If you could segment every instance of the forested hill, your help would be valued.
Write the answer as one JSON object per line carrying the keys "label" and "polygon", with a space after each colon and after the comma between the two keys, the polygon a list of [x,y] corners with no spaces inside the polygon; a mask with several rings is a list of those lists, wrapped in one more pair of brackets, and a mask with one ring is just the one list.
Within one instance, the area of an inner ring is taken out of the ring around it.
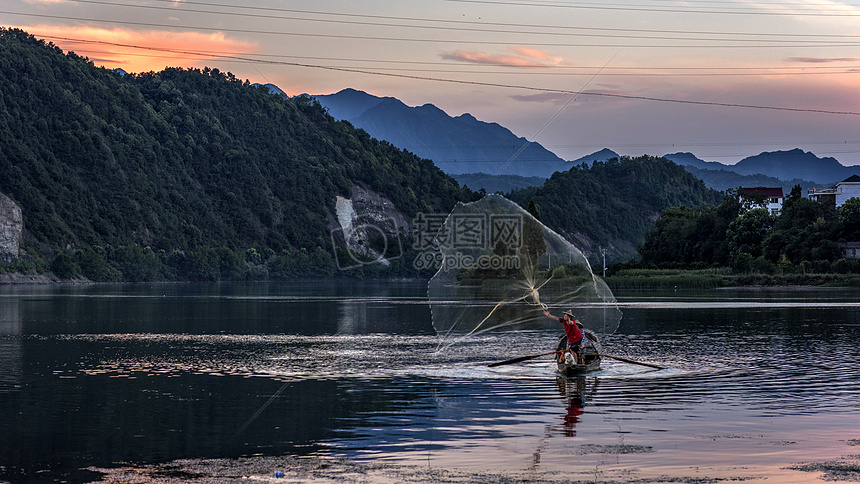
{"label": "forested hill", "polygon": [[601,246],[608,249],[607,258],[616,261],[633,257],[647,230],[653,230],[662,210],[676,206],[697,207],[708,204],[715,205],[722,200],[722,193],[706,188],[703,182],[668,159],[645,156],[635,158],[621,157],[602,162],[597,161],[590,167],[582,163],[566,172],[556,172],[543,186],[527,188],[513,192],[508,196],[524,207],[534,199],[544,224],[561,231],[567,238],[577,241],[579,246],[589,253],[596,253]]}
{"label": "forested hill", "polygon": [[[191,254],[204,248],[228,248],[226,253],[245,254],[248,249],[274,254],[331,249],[330,227],[337,194],[349,198],[356,184],[387,198],[408,218],[419,212],[447,213],[458,201],[475,200],[476,194],[460,186],[428,161],[373,138],[345,122],[335,122],[317,103],[306,98],[288,99],[214,69],[172,69],[132,76],[98,68],[85,59],[37,39],[20,30],[1,29],[0,42],[0,191],[21,206],[26,232],[24,249],[35,264],[65,251],[75,256],[69,273],[75,273],[74,263],[97,266],[101,279],[130,279],[122,270],[121,247],[135,257],[157,254]],[[165,273],[146,273],[136,279],[172,277]],[[198,277],[219,279],[218,273]]]}

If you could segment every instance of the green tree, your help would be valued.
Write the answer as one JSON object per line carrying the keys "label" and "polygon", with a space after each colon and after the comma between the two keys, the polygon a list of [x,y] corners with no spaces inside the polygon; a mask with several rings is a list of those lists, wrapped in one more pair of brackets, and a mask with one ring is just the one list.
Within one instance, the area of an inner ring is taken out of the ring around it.
{"label": "green tree", "polygon": [[753,258],[751,254],[742,252],[734,254],[731,267],[735,273],[744,274],[749,274],[752,270]]}
{"label": "green tree", "polygon": [[533,216],[536,220],[540,222],[541,218],[540,211],[537,205],[532,198],[530,199],[527,208],[527,212]]}
{"label": "green tree", "polygon": [[[528,267],[536,267],[539,257],[546,252],[546,245],[544,239],[543,226],[540,221],[540,213],[538,208],[534,201],[530,200],[527,211],[530,216],[523,217],[521,256]],[[494,252],[498,255],[502,256],[509,255],[510,248],[497,247]]]}
{"label": "green tree", "polygon": [[860,198],[852,197],[845,201],[838,211],[838,236],[848,242],[855,242],[860,241]]}
{"label": "green tree", "polygon": [[58,277],[62,279],[71,279],[79,275],[81,270],[74,257],[70,252],[64,250],[57,252],[50,266],[52,272]]}
{"label": "green tree", "polygon": [[91,281],[104,282],[116,281],[121,280],[121,273],[110,265],[106,258],[106,249],[100,246],[88,247],[78,252],[77,256],[82,274]]}
{"label": "green tree", "polygon": [[646,233],[645,241],[638,251],[645,262],[655,264],[659,266],[687,264],[692,262],[693,254],[690,250],[690,241],[693,237],[696,226],[696,213],[686,207],[674,207],[664,210],[656,223],[656,230]]}
{"label": "green tree", "polygon": [[835,211],[825,205],[802,197],[800,185],[794,187],[784,203],[781,212],[775,221],[772,235],[765,240],[763,253],[770,261],[777,262],[784,253],[793,264],[798,264],[803,261],[832,260],[838,256],[838,248],[835,241],[836,232]]}
{"label": "green tree", "polygon": [[739,217],[729,225],[726,236],[728,240],[729,250],[733,257],[735,254],[746,253],[752,255],[754,258],[762,255],[762,244],[765,238],[773,227],[774,219],[766,208],[756,208],[751,210]]}

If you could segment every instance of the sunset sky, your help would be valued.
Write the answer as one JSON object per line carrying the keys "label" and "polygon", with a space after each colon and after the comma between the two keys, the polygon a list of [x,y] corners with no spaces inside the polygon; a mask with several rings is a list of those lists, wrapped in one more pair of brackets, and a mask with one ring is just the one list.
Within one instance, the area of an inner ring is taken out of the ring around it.
{"label": "sunset sky", "polygon": [[328,94],[349,87],[380,96],[393,96],[412,106],[432,103],[454,116],[468,112],[483,121],[498,123],[570,160],[606,147],[624,155],[660,155],[687,150],[706,160],[732,163],[759,152],[797,148],[835,158],[847,165],[860,164],[860,0],[845,2],[822,0],[773,0],[766,2],[735,0],[532,0],[317,1],[301,0],[184,0],[4,0],[0,10],[0,26],[19,28],[89,58],[96,64],[129,72],[158,71],[167,66],[216,67],[252,82],[273,83],[289,94]]}

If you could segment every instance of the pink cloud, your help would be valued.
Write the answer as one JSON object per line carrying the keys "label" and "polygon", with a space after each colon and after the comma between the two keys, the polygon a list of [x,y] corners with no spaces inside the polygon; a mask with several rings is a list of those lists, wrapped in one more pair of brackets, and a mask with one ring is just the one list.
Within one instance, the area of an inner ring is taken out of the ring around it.
{"label": "pink cloud", "polygon": [[551,67],[561,64],[563,60],[561,57],[553,56],[547,52],[542,50],[521,46],[516,47],[509,47],[510,54],[490,54],[478,51],[470,51],[458,50],[451,52],[441,52],[440,57],[444,59],[453,61],[488,65],[531,68],[532,67]]}
{"label": "pink cloud", "polygon": [[[37,25],[20,27],[38,38],[45,38],[66,51],[72,51],[108,68],[120,67],[128,72],[143,72],[163,70],[166,66],[177,67],[200,67],[208,60],[219,58],[218,53],[227,53],[238,54],[255,52],[260,48],[256,43],[228,38],[223,33],[179,32],[151,30],[139,31],[120,28],[102,28],[83,26]],[[196,55],[191,53],[209,53],[206,55]]]}
{"label": "pink cloud", "polygon": [[561,63],[563,59],[560,57],[551,55],[551,54],[545,51],[538,49],[521,46],[517,47],[510,47],[509,50],[513,52],[513,53],[522,57],[530,58],[546,62],[552,65],[557,65]]}

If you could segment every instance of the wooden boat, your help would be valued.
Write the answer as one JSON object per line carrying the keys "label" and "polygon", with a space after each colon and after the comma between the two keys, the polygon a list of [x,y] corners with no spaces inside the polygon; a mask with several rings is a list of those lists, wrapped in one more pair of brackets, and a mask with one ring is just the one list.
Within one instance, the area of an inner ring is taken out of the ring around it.
{"label": "wooden boat", "polygon": [[580,362],[577,362],[575,356],[570,353],[567,349],[567,339],[565,334],[560,338],[557,347],[557,355],[558,373],[566,377],[574,376],[596,371],[600,369],[602,349],[597,336],[591,331],[587,329],[583,329],[583,339]]}

